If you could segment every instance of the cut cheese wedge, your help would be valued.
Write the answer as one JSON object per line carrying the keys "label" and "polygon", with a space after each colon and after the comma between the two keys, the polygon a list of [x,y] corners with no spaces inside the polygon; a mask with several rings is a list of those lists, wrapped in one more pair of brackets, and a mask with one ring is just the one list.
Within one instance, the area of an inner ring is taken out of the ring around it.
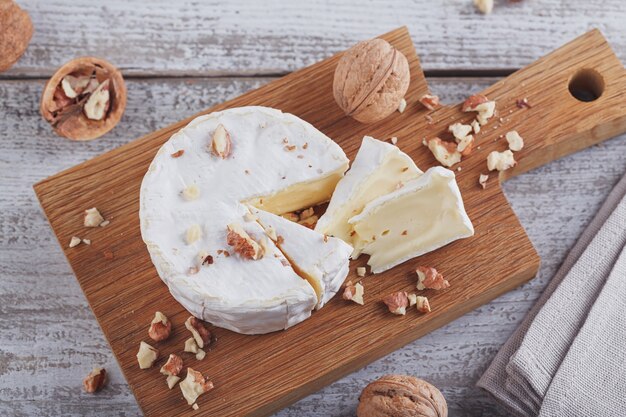
{"label": "cut cheese wedge", "polygon": [[370,255],[369,263],[373,273],[380,273],[412,258],[425,254],[459,239],[469,237],[474,234],[473,226],[465,211],[461,195],[455,180],[454,172],[442,167],[433,167],[417,179],[408,182],[398,190],[378,198],[367,204],[361,213],[348,220],[355,232],[354,239],[355,251],[360,251]]}
{"label": "cut cheese wedge", "polygon": [[316,308],[320,308],[325,304],[336,294],[346,278],[349,268],[349,259],[352,252],[352,247],[340,239],[326,236],[299,224],[268,212],[249,207],[250,211],[258,222],[264,229],[268,237],[273,240],[283,254],[290,262],[292,267],[300,276],[308,281],[316,292],[318,300]]}
{"label": "cut cheese wedge", "polygon": [[[318,221],[315,230],[321,233],[337,237],[349,243],[353,241],[352,228],[348,220],[361,212],[367,203],[378,197],[385,195],[395,190],[405,182],[419,177],[423,173],[417,167],[411,158],[394,145],[365,136],[350,169],[338,183],[325,213]],[[359,256],[355,249],[354,257]]]}
{"label": "cut cheese wedge", "polygon": [[[256,221],[245,221],[249,213],[246,203],[277,214],[306,208],[327,201],[348,166],[348,159],[338,145],[311,125],[295,116],[265,107],[241,107],[198,117],[172,136],[156,154],[142,182],[140,197],[140,220],[142,236],[158,274],[178,301],[195,316],[220,327],[247,334],[259,334],[285,329],[307,318],[319,303],[318,295],[312,285],[300,276],[273,241],[265,238],[266,232]],[[263,254],[252,259],[235,252],[236,244],[229,245],[227,225],[237,231],[240,224],[248,238],[263,246]],[[220,153],[216,154],[213,143],[216,130],[220,132]]]}

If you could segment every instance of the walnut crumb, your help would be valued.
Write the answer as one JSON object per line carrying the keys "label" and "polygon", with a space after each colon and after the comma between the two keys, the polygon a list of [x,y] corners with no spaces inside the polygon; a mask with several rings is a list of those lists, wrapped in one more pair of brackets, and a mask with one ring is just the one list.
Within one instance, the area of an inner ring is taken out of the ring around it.
{"label": "walnut crumb", "polygon": [[181,157],[184,153],[185,151],[182,149],[171,154],[172,159],[173,158],[177,158]]}

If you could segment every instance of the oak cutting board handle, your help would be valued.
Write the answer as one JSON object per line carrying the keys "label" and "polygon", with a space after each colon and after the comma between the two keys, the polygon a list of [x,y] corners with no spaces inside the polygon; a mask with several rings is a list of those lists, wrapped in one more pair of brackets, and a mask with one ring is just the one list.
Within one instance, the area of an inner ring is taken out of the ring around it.
{"label": "oak cutting board handle", "polygon": [[[517,130],[525,141],[525,148],[516,154],[517,166],[513,169],[503,172],[500,178],[505,179],[529,170],[622,133],[626,132],[626,71],[599,30],[595,29],[583,35],[530,65],[514,73],[505,79],[484,90],[483,94],[497,102],[496,123],[500,123],[503,128],[497,129],[499,135],[495,139],[497,150],[505,150],[507,146],[506,140],[499,136],[506,130]],[[528,107],[517,100],[527,99]]]}

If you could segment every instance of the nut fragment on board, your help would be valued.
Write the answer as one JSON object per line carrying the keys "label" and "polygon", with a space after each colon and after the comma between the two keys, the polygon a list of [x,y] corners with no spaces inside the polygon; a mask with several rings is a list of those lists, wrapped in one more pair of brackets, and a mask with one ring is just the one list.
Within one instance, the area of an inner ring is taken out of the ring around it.
{"label": "nut fragment on board", "polygon": [[222,159],[226,159],[230,155],[231,151],[232,143],[231,138],[229,133],[222,124],[219,124],[214,132],[212,136],[211,145],[211,152],[216,156]]}
{"label": "nut fragment on board", "polygon": [[475,134],[479,133],[481,129],[480,124],[477,120],[473,120],[471,123],[471,126],[474,133]]}
{"label": "nut fragment on board", "polygon": [[139,350],[136,356],[139,364],[140,369],[147,369],[151,367],[157,359],[159,353],[157,349],[145,342],[141,341]]}
{"label": "nut fragment on board", "polygon": [[183,360],[178,355],[174,354],[170,354],[166,363],[160,368],[160,373],[167,376],[178,376],[182,369],[183,365]]}
{"label": "nut fragment on board", "polygon": [[486,124],[489,119],[495,115],[496,101],[490,101],[486,96],[479,94],[470,96],[463,104],[462,107],[462,112],[478,112],[476,119],[480,125]]}
{"label": "nut fragment on board", "polygon": [[233,247],[234,251],[242,257],[242,258],[247,259],[257,260],[263,257],[264,252],[260,245],[250,237],[240,224],[232,223],[227,226],[227,244]]}
{"label": "nut fragment on board", "polygon": [[488,169],[491,171],[495,170],[502,171],[506,170],[515,166],[517,163],[511,150],[507,150],[502,152],[493,151],[488,155],[487,160]]}
{"label": "nut fragment on board", "polygon": [[418,266],[416,269],[416,273],[418,277],[417,285],[417,289],[420,290],[430,289],[439,290],[445,289],[450,286],[449,282],[445,279],[442,274],[438,272],[435,268],[422,266]]}
{"label": "nut fragment on board", "polygon": [[437,388],[425,381],[414,377],[403,375],[386,375],[367,385],[360,395],[357,410],[357,417],[379,417],[383,416],[394,417],[448,417],[446,400]]}
{"label": "nut fragment on board", "polygon": [[170,336],[171,330],[171,323],[167,317],[161,312],[157,311],[151,323],[148,333],[150,338],[156,342],[158,342],[166,339]]}
{"label": "nut fragment on board", "polygon": [[407,292],[402,291],[398,291],[383,297],[382,301],[388,308],[391,313],[398,315],[406,315],[406,309],[409,305],[409,301]]}
{"label": "nut fragment on board", "polygon": [[197,344],[194,338],[192,337],[186,340],[184,344],[184,352],[193,353],[193,354],[197,354],[199,349]]}
{"label": "nut fragment on board", "polygon": [[360,305],[364,305],[364,301],[363,297],[364,293],[364,289],[363,285],[359,282],[355,284],[352,283],[352,281],[348,281],[345,286],[344,291],[342,297],[345,300],[352,301]]}
{"label": "nut fragment on board", "polygon": [[398,111],[399,113],[403,113],[405,110],[407,106],[407,103],[405,99],[403,98],[400,102],[398,106]]}
{"label": "nut fragment on board", "polygon": [[480,186],[484,189],[486,189],[487,182],[489,178],[489,175],[487,174],[480,174],[478,182]]}
{"label": "nut fragment on board", "polygon": [[431,309],[428,298],[424,296],[417,296],[416,299],[416,307],[419,312],[423,313],[427,313],[431,312]]}
{"label": "nut fragment on board", "polygon": [[189,405],[194,405],[199,396],[209,391],[214,388],[214,384],[200,373],[191,368],[187,368],[187,373],[186,377],[179,385],[184,398],[186,399]]}
{"label": "nut fragment on board", "polygon": [[42,115],[51,125],[57,134],[74,140],[89,140],[99,137],[111,130],[120,120],[126,105],[126,89],[123,78],[119,70],[104,60],[93,57],[83,57],[72,60],[58,69],[46,85],[41,99],[40,110]]}
{"label": "nut fragment on board", "polygon": [[208,347],[211,342],[212,336],[211,332],[201,321],[191,315],[185,322],[185,327],[191,332],[193,337],[197,344],[201,348]]}
{"label": "nut fragment on board", "polygon": [[362,123],[373,123],[381,120],[390,115],[399,108],[400,102],[404,98],[410,82],[409,65],[405,56],[385,40],[378,38],[360,42],[342,54],[336,67],[333,82],[333,94],[336,102],[346,115]]}
{"label": "nut fragment on board", "polygon": [[356,273],[358,277],[364,277],[366,274],[366,267],[357,267],[356,269]]}
{"label": "nut fragment on board", "polygon": [[75,247],[80,244],[82,240],[80,238],[76,236],[72,236],[69,244],[69,248],[71,248]]}
{"label": "nut fragment on board", "polygon": [[436,137],[426,141],[426,145],[432,153],[435,158],[443,165],[447,167],[450,167],[457,163],[461,161],[461,153],[457,149],[457,143],[442,141],[440,138]]}
{"label": "nut fragment on board", "polygon": [[439,106],[440,102],[440,100],[438,96],[429,94],[425,94],[421,97],[420,97],[419,101],[423,106],[429,110],[433,110]]}
{"label": "nut fragment on board", "polygon": [[106,370],[103,368],[94,368],[86,377],[83,381],[83,385],[84,389],[87,393],[94,393],[102,389],[106,382]]}
{"label": "nut fragment on board", "polygon": [[96,227],[100,226],[105,220],[104,218],[96,207],[95,207],[85,210],[84,221],[84,227]]}
{"label": "nut fragment on board", "polygon": [[462,156],[468,156],[473,150],[474,141],[474,137],[473,135],[469,135],[464,137],[458,141],[457,150]]}
{"label": "nut fragment on board", "polygon": [[521,137],[517,131],[513,130],[506,133],[505,137],[508,143],[509,149],[516,152],[521,150],[524,146],[524,142],[522,137]]}
{"label": "nut fragment on board", "polygon": [[457,142],[458,143],[472,132],[472,126],[470,125],[459,123],[454,123],[448,127],[449,132],[451,132]]}

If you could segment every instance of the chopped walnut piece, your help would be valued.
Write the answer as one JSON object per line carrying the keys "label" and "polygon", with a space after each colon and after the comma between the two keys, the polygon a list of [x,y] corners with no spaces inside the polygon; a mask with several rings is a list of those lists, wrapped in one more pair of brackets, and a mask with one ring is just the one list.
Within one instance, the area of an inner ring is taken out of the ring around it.
{"label": "chopped walnut piece", "polygon": [[80,244],[82,240],[78,237],[76,236],[72,236],[69,244],[69,248],[71,248],[75,247]]}
{"label": "chopped walnut piece", "polygon": [[141,341],[139,350],[136,356],[139,364],[140,369],[147,369],[151,367],[157,359],[159,354],[158,350],[147,343]]}
{"label": "chopped walnut piece", "polygon": [[387,306],[390,312],[397,315],[406,315],[406,309],[409,305],[409,301],[407,293],[403,291],[399,291],[385,296],[382,300]]}
{"label": "chopped walnut piece", "polygon": [[435,95],[425,94],[419,100],[421,104],[429,110],[433,110],[439,106],[440,102],[440,101],[439,97]]}
{"label": "chopped walnut piece", "polygon": [[196,354],[196,360],[203,360],[206,356],[206,352],[202,349],[198,349],[198,352]]}
{"label": "chopped walnut piece", "polygon": [[197,344],[201,348],[208,347],[211,342],[212,336],[210,331],[201,321],[191,315],[185,322],[185,327],[191,332],[193,337]]}
{"label": "chopped walnut piece", "polygon": [[171,157],[174,158],[178,158],[183,155],[185,151],[182,149],[171,154]]}
{"label": "chopped walnut piece", "polygon": [[98,121],[103,119],[108,111],[110,106],[110,94],[109,90],[110,80],[108,79],[100,84],[91,94],[88,98],[83,108],[84,115],[89,119]]}
{"label": "chopped walnut piece", "polygon": [[193,184],[195,185],[186,186],[181,193],[184,200],[188,201],[192,201],[198,199],[200,195],[200,191],[197,185]]}
{"label": "chopped walnut piece", "polygon": [[528,101],[527,97],[522,99],[520,99],[516,100],[516,106],[521,109],[524,108],[530,109],[532,107]]}
{"label": "chopped walnut piece", "polygon": [[315,229],[314,228],[318,220],[319,219],[317,215],[313,215],[313,216],[308,217],[297,222],[301,225],[302,225],[311,229]]}
{"label": "chopped walnut piece", "polygon": [[178,376],[183,366],[183,360],[178,355],[174,354],[170,354],[166,363],[161,367],[160,372],[167,376]]}
{"label": "chopped walnut piece", "polygon": [[397,137],[392,137],[391,136],[390,141],[393,145],[397,145],[398,139]]}
{"label": "chopped walnut piece", "polygon": [[213,256],[209,255],[207,255],[202,261],[202,265],[212,265],[214,262]]}
{"label": "chopped walnut piece", "polygon": [[407,298],[408,298],[409,303],[409,307],[416,305],[417,301],[417,295],[412,293],[413,294],[408,294]]}
{"label": "chopped walnut piece", "polygon": [[196,371],[191,368],[187,368],[187,373],[186,377],[179,385],[179,386],[184,397],[190,405],[194,404],[200,395],[209,391],[214,388],[213,383],[203,376],[200,372]]}
{"label": "chopped walnut piece", "polygon": [[455,123],[451,125],[450,125],[448,129],[453,135],[458,143],[472,132],[472,126],[470,125],[463,124],[459,123]]}
{"label": "chopped walnut piece", "polygon": [[61,82],[61,87],[66,97],[73,99],[83,93],[83,92],[89,84],[91,80],[91,76],[80,76],[66,75]]}
{"label": "chopped walnut piece", "polygon": [[478,112],[477,120],[480,125],[486,124],[489,119],[495,114],[495,109],[496,105],[495,101],[490,101],[487,97],[483,95],[477,94],[469,97],[463,104],[462,109],[465,112]]}
{"label": "chopped walnut piece", "polygon": [[282,217],[293,222],[297,222],[300,220],[298,214],[291,212],[290,212],[282,215]]}
{"label": "chopped walnut piece", "polygon": [[190,245],[194,243],[202,238],[202,229],[200,225],[196,224],[194,224],[187,229],[185,236],[185,240],[188,245]]}
{"label": "chopped walnut piece", "polygon": [[366,267],[357,267],[356,270],[357,276],[362,277],[364,277],[366,274]]}
{"label": "chopped walnut piece", "polygon": [[510,151],[520,151],[524,147],[524,143],[523,139],[519,134],[517,131],[514,130],[512,131],[507,132],[505,136],[509,146]]}
{"label": "chopped walnut piece", "polygon": [[398,106],[398,111],[399,113],[403,113],[405,111],[407,104],[406,100],[403,97],[400,102]]}
{"label": "chopped walnut piece", "polygon": [[484,189],[486,189],[486,185],[489,177],[489,175],[485,174],[480,174],[479,179],[479,185]]}
{"label": "chopped walnut piece", "polygon": [[222,159],[226,159],[230,155],[232,143],[231,138],[229,133],[222,124],[219,124],[213,134],[210,147],[212,154]]}
{"label": "chopped walnut piece", "polygon": [[109,225],[110,223],[110,221],[108,220],[103,221],[100,225],[100,227],[105,227]]}
{"label": "chopped walnut piece", "polygon": [[94,368],[87,376],[83,381],[83,385],[84,389],[87,393],[94,393],[98,391],[103,388],[106,382],[106,370],[103,368]]}
{"label": "chopped walnut piece", "polygon": [[242,227],[242,226],[236,223],[232,223],[227,226],[228,233],[227,236],[227,244],[233,247],[234,251],[239,254],[242,258],[256,260],[260,259],[263,255],[263,251],[260,245],[250,237],[246,231]]}
{"label": "chopped walnut piece", "polygon": [[481,129],[480,124],[477,120],[473,120],[471,123],[471,126],[474,134],[475,134],[479,133]]}
{"label": "chopped walnut piece", "polygon": [[171,376],[167,376],[166,381],[167,385],[170,390],[179,382],[181,378],[179,376],[169,375]]}
{"label": "chopped walnut piece", "polygon": [[427,141],[427,145],[429,149],[437,160],[443,165],[447,167],[450,167],[457,163],[461,161],[461,153],[457,151],[457,146],[455,143],[442,141],[440,138],[436,137]]}
{"label": "chopped walnut piece", "polygon": [[360,305],[364,305],[363,294],[364,296],[364,287],[360,282],[353,285],[352,281],[347,281],[342,297],[345,300],[352,301]]}
{"label": "chopped walnut piece", "polygon": [[199,348],[194,338],[192,337],[186,340],[184,344],[184,352],[186,352],[196,354],[198,353]]}
{"label": "chopped walnut piece", "polygon": [[314,211],[314,209],[312,207],[301,211],[299,215],[299,220],[304,220],[311,217],[315,214]]}
{"label": "chopped walnut piece", "polygon": [[511,150],[507,150],[502,152],[492,151],[488,156],[487,161],[488,169],[491,171],[495,170],[502,171],[506,170],[515,166],[517,163]]}
{"label": "chopped walnut piece", "polygon": [[431,312],[431,309],[428,298],[424,296],[417,296],[416,299],[416,307],[418,311],[423,313],[427,313]]}
{"label": "chopped walnut piece", "polygon": [[448,288],[450,285],[448,281],[444,279],[443,275],[434,268],[430,267],[418,266],[416,272],[418,277],[417,288],[419,290],[430,289],[439,290]]}
{"label": "chopped walnut piece", "polygon": [[88,245],[92,244],[91,243],[91,240],[89,239],[82,239],[82,242]]}
{"label": "chopped walnut piece", "polygon": [[171,330],[171,323],[165,315],[161,312],[157,311],[154,318],[151,323],[148,333],[149,337],[156,342],[158,342],[166,339],[170,336]]}
{"label": "chopped walnut piece", "polygon": [[295,145],[285,145],[284,148],[285,150],[290,152],[296,150],[297,146]]}
{"label": "chopped walnut piece", "polygon": [[84,224],[85,227],[97,227],[101,225],[105,220],[97,208],[94,207],[86,210],[85,209]]}
{"label": "chopped walnut piece", "polygon": [[468,135],[460,140],[458,143],[457,147],[457,151],[463,156],[467,156],[468,155],[472,152],[474,143],[474,136],[472,135]]}

